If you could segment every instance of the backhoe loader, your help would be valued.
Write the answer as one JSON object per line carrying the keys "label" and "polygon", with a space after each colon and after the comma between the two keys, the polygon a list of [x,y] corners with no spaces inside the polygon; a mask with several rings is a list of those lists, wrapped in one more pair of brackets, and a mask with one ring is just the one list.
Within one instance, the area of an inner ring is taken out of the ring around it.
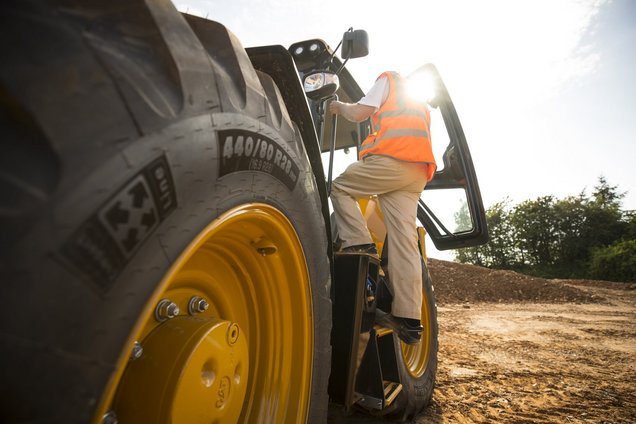
{"label": "backhoe loader", "polygon": [[[320,38],[283,46],[245,47],[223,24],[178,12],[169,0],[49,1],[11,0],[0,5],[1,111],[0,197],[2,304],[0,311],[0,421],[4,423],[176,423],[325,423],[330,402],[376,415],[407,419],[421,413],[432,397],[437,361],[437,316],[432,283],[426,267],[424,232],[440,251],[481,244],[488,240],[484,211],[470,153],[455,108],[434,65],[421,67],[433,80],[436,94],[428,102],[441,119],[439,129],[445,147],[437,174],[425,190],[418,212],[423,285],[422,341],[413,347],[402,343],[392,331],[375,324],[375,310],[391,311],[386,236],[376,198],[359,201],[381,255],[338,253],[336,228],[332,225],[328,197],[334,166],[348,150],[351,159],[370,130],[369,123],[336,122],[325,110],[331,98],[355,102],[364,94],[345,66],[347,61],[368,54],[367,34],[362,30],[344,32],[339,56]],[[450,191],[464,194],[472,225],[455,230],[435,212],[428,195]]]}

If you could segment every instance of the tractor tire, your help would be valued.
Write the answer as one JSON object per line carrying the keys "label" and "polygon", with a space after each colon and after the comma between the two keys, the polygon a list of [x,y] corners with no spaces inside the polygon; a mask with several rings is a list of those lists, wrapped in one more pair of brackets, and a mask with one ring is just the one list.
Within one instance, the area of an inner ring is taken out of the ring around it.
{"label": "tractor tire", "polygon": [[393,403],[386,411],[387,415],[400,420],[411,420],[425,409],[430,403],[433,393],[435,383],[437,367],[438,337],[437,310],[432,282],[426,263],[422,261],[423,274],[422,279],[423,285],[422,322],[423,330],[421,343],[414,345],[408,345],[400,341],[396,334],[392,334],[395,350],[402,353],[397,355],[397,368],[403,388],[401,392]]}
{"label": "tractor tire", "polygon": [[0,149],[1,226],[0,267],[3,306],[0,310],[0,423],[145,423],[326,422],[331,348],[330,269],[327,234],[316,182],[298,127],[292,122],[276,85],[269,76],[255,71],[237,39],[220,24],[210,23],[216,46],[204,46],[170,1],[114,1],[101,3],[6,1],[1,9],[0,133],[4,141]]}

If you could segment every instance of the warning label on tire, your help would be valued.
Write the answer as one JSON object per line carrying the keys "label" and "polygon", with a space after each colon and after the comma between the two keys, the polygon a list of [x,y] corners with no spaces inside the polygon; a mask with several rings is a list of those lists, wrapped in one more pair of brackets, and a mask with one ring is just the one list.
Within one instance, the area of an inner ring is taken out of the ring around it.
{"label": "warning label on tire", "polygon": [[64,261],[96,283],[102,290],[107,290],[142,243],[177,206],[176,194],[166,157],[160,157],[151,163],[129,180],[92,215],[66,242],[62,247],[61,252]]}
{"label": "warning label on tire", "polygon": [[241,171],[256,171],[269,174],[276,178],[293,191],[299,175],[299,168],[287,152],[280,147],[276,142],[260,134],[244,130],[233,129],[219,131],[218,135],[220,156],[219,177]]}

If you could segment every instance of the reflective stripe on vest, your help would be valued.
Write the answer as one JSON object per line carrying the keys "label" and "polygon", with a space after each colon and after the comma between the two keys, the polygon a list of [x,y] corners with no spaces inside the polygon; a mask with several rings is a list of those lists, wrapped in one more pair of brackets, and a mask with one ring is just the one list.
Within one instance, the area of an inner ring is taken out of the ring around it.
{"label": "reflective stripe on vest", "polygon": [[380,113],[380,120],[387,117],[396,117],[401,116],[405,114],[410,116],[414,116],[419,117],[423,119],[427,119],[427,115],[424,111],[413,109],[404,109],[402,110],[397,110],[387,111]]}
{"label": "reflective stripe on vest", "polygon": [[382,136],[378,137],[376,136],[373,142],[362,146],[361,150],[365,150],[373,147],[383,140],[388,138],[405,137],[424,137],[428,138],[428,132],[423,130],[409,129],[390,129],[383,132]]}
{"label": "reflective stripe on vest", "polygon": [[419,163],[425,163],[429,165],[427,175],[430,181],[436,169],[429,132],[430,118],[430,113],[426,105],[414,101],[406,94],[405,80],[397,74],[392,72],[382,73],[379,78],[387,76],[389,84],[389,95],[378,111],[373,114],[372,121],[375,131],[365,139],[360,149],[360,158],[373,154],[389,156],[404,161]]}

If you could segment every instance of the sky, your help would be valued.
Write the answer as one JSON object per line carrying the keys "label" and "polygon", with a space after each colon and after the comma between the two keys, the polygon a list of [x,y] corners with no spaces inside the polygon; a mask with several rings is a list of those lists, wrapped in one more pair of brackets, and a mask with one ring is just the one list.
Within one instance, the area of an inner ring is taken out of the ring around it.
{"label": "sky", "polygon": [[367,57],[352,60],[346,65],[363,90],[369,89],[378,75],[385,70],[394,70],[407,75],[425,63],[434,63],[442,75],[460,117],[472,155],[485,206],[509,198],[513,204],[547,195],[563,198],[585,190],[589,195],[601,175],[625,194],[623,209],[636,209],[636,0],[444,0],[340,1],[261,0],[174,0],[177,9],[223,23],[236,35],[245,47],[278,44],[288,47],[294,42],[319,37],[335,48],[347,28],[364,29],[369,33],[370,52]]}

